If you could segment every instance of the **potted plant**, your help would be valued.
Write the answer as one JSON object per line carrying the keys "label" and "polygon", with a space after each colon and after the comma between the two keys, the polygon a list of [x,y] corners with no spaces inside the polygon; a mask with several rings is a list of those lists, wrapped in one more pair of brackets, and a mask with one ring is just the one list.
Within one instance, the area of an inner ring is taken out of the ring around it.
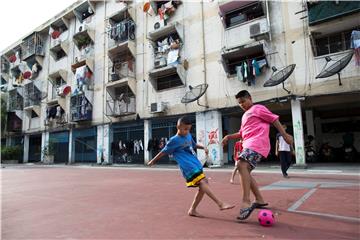
{"label": "potted plant", "polygon": [[22,152],[23,150],[21,146],[4,146],[2,147],[1,148],[1,163],[6,164],[4,163],[11,164],[16,164],[22,161]]}
{"label": "potted plant", "polygon": [[50,141],[49,141],[47,145],[42,149],[43,161],[43,163],[49,164],[54,163],[55,146],[54,142]]}

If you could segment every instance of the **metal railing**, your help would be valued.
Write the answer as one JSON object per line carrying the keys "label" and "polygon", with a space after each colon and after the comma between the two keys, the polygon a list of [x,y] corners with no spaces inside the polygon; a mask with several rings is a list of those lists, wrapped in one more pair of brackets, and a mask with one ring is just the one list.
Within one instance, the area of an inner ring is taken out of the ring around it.
{"label": "metal railing", "polygon": [[108,99],[106,105],[106,114],[110,116],[119,116],[131,114],[136,113],[136,101],[135,97],[126,97],[126,99],[120,100],[118,100]]}
{"label": "metal railing", "polygon": [[122,21],[111,26],[108,30],[108,47],[111,48],[121,43],[131,40],[135,40],[135,24],[133,20],[128,19],[123,21]]}
{"label": "metal railing", "polygon": [[89,101],[85,96],[84,94],[80,94],[71,97],[70,106],[70,117],[71,121],[80,121],[91,120],[92,118],[92,105]]}
{"label": "metal railing", "polygon": [[130,61],[117,62],[113,63],[112,66],[109,67],[109,78],[108,78],[110,82],[115,81],[128,77],[135,77],[135,64],[133,60],[128,60]]}

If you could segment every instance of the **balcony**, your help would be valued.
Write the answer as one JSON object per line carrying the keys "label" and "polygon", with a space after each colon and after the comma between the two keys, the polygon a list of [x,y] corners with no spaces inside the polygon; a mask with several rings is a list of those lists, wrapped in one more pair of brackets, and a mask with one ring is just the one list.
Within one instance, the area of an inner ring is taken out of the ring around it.
{"label": "balcony", "polygon": [[46,110],[46,114],[45,125],[49,127],[54,128],[62,126],[67,123],[67,119],[65,111],[60,105],[56,104],[52,105],[48,105]]}
{"label": "balcony", "polygon": [[266,57],[266,54],[264,50],[264,46],[265,42],[264,41],[260,42],[255,42],[251,44],[229,50],[224,50],[222,53],[222,58],[221,62],[228,77],[231,77],[237,73],[237,67],[241,65],[245,62],[255,60],[259,63],[259,67],[261,68],[268,65]]}
{"label": "balcony", "polygon": [[106,115],[114,117],[119,117],[134,114],[136,113],[136,98],[134,94],[130,88],[126,85],[117,85],[119,86],[114,86],[110,88],[107,88],[108,96],[107,94],[106,107]]}
{"label": "balcony", "polygon": [[9,59],[10,65],[10,70],[17,69],[21,61],[21,48],[19,45],[12,50],[6,54],[8,61]]}
{"label": "balcony", "polygon": [[[50,102],[54,101],[55,102],[56,102],[58,97],[64,97],[70,93],[69,90],[71,91],[71,89],[67,84],[67,71],[63,69],[60,69],[60,70],[50,74],[48,77],[48,79],[51,83],[52,87]],[[67,85],[68,89],[64,89]]]}
{"label": "balcony", "polygon": [[128,50],[134,57],[136,53],[135,48],[135,22],[133,21],[134,17],[134,13],[135,9],[133,8],[125,7],[120,11],[109,17],[109,21],[110,27],[108,30],[108,49],[109,57],[112,59],[120,54],[124,53],[125,55]]}
{"label": "balcony", "polygon": [[[353,14],[359,13],[360,11],[360,1],[318,1],[314,2],[307,1],[308,14],[309,24],[311,26],[319,24],[330,21],[337,18],[342,17]],[[358,23],[359,15],[357,14],[355,17]]]}
{"label": "balcony", "polygon": [[24,61],[33,56],[39,56],[43,57],[45,52],[43,39],[43,35],[42,37],[39,32],[36,32],[24,39],[22,43],[21,42],[22,58],[20,59],[24,60]]}
{"label": "balcony", "polygon": [[83,66],[87,66],[90,71],[93,72],[94,70],[94,46],[92,45],[88,45],[79,51],[79,55],[76,56],[74,61],[72,65],[71,66],[73,73],[75,73],[77,68],[79,68]]}
{"label": "balcony", "polygon": [[80,94],[72,96],[71,95],[70,104],[70,121],[75,122],[86,121],[90,121],[92,118],[92,105],[88,99],[86,98],[85,94]]}
{"label": "balcony", "polygon": [[16,88],[8,91],[9,96],[8,99],[9,100],[8,105],[8,112],[20,111],[23,110],[23,98],[21,94],[20,95],[20,91],[22,91],[22,89]]}
{"label": "balcony", "polygon": [[86,0],[88,1],[85,1],[80,5],[73,10],[74,14],[80,23],[82,23],[90,18],[95,12],[95,8],[94,3],[97,1]]}
{"label": "balcony", "polygon": [[32,111],[33,110],[39,117],[41,113],[40,104],[41,106],[41,100],[45,98],[44,93],[40,91],[38,87],[33,83],[35,82],[31,82],[24,85],[24,110],[28,111]]}

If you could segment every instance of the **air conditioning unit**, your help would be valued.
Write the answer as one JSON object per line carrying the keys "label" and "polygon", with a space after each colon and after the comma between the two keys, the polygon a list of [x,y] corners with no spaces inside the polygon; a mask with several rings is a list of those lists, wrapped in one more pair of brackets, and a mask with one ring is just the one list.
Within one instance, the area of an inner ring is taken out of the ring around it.
{"label": "air conditioning unit", "polygon": [[249,26],[250,36],[250,38],[254,38],[268,33],[270,29],[268,23],[266,21],[263,21],[256,23]]}
{"label": "air conditioning unit", "polygon": [[154,30],[157,30],[165,26],[166,24],[165,20],[163,19],[161,20],[159,16],[158,16],[154,25]]}
{"label": "air conditioning unit", "polygon": [[165,104],[162,102],[158,102],[160,103],[151,103],[150,110],[151,113],[157,113],[164,112],[165,110]]}

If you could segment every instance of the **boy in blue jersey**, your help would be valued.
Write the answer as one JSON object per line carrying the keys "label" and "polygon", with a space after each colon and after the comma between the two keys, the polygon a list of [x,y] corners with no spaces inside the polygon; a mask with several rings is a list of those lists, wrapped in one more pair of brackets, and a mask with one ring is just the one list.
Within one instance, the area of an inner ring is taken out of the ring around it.
{"label": "boy in blue jersey", "polygon": [[190,133],[192,125],[190,119],[181,116],[177,123],[177,134],[171,138],[161,152],[154,157],[148,164],[150,166],[154,165],[156,161],[165,155],[173,155],[179,166],[183,176],[185,178],[187,187],[199,187],[192,204],[188,212],[188,216],[198,217],[202,217],[196,210],[204,195],[205,194],[209,196],[219,207],[220,210],[227,210],[235,207],[235,206],[223,202],[214,195],[210,188],[207,180],[203,172],[203,168],[201,162],[197,158],[194,148],[204,149],[206,154],[208,154],[208,150],[203,146],[195,143]]}

